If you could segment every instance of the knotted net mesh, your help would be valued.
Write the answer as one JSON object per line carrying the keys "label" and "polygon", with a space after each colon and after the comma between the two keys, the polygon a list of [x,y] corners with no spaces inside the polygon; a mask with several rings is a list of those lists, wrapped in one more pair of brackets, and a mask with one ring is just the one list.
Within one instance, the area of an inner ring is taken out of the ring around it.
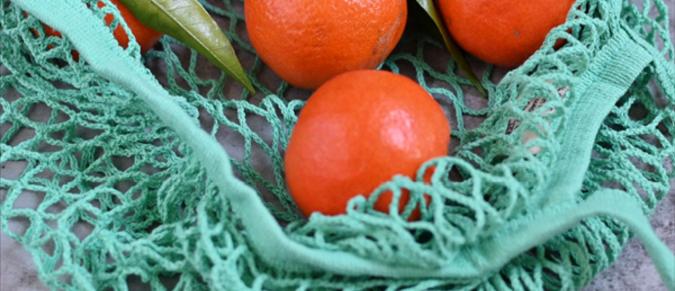
{"label": "knotted net mesh", "polygon": [[[408,279],[343,276],[327,273],[299,273],[271,267],[250,247],[246,233],[228,199],[211,182],[189,148],[130,92],[94,73],[86,62],[74,56],[72,44],[65,38],[45,35],[42,24],[7,0],[0,3],[0,128],[0,162],[4,169],[19,168],[19,176],[1,176],[3,231],[21,243],[32,255],[41,281],[55,289],[126,289],[132,276],[156,290],[335,289],[428,289],[531,290],[574,289],[584,285],[616,259],[630,235],[625,226],[609,218],[592,218],[513,259],[498,271],[478,279]],[[188,114],[223,145],[231,157],[237,177],[255,189],[291,239],[313,248],[344,251],[388,264],[425,267],[446,265],[465,248],[497,234],[510,222],[536,211],[563,147],[564,132],[584,130],[584,125],[573,122],[571,109],[584,97],[581,86],[594,58],[621,25],[646,42],[666,62],[673,63],[674,49],[669,35],[667,9],[663,1],[578,1],[564,25],[553,30],[539,51],[526,64],[506,74],[487,66],[481,78],[490,98],[467,98],[473,91],[435,36],[415,31],[406,34],[399,47],[381,68],[413,77],[439,101],[453,126],[452,155],[427,162],[413,178],[396,176],[369,196],[352,199],[346,216],[329,217],[314,215],[308,220],[300,216],[284,185],[283,152],[308,92],[289,87],[260,62],[246,37],[241,1],[213,0],[201,2],[218,20],[234,44],[259,94],[251,95],[192,50],[166,36],[156,48],[143,56],[133,42],[125,52],[143,61]],[[674,174],[675,90],[667,68],[655,61],[646,68],[605,118],[593,145],[593,155],[577,200],[601,188],[621,189],[639,199],[648,214],[668,191]],[[405,190],[412,196],[401,214],[395,198],[389,214],[372,209],[380,194],[390,192],[396,197]],[[125,26],[113,4],[90,8],[99,16],[113,14],[117,20],[110,27]],[[405,219],[417,207],[423,216],[418,222]],[[425,182],[424,173],[433,167],[433,177]],[[614,9],[621,10],[620,19],[613,19]]]}

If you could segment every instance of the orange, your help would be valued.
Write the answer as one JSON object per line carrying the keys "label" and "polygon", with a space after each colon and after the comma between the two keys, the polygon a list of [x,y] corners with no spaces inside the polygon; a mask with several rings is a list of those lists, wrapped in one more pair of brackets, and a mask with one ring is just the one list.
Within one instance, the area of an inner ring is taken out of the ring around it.
{"label": "orange", "polygon": [[[381,184],[396,175],[414,176],[423,163],[433,158],[447,155],[450,139],[450,127],[441,107],[424,89],[408,78],[387,72],[363,70],[344,73],[325,83],[312,95],[300,114],[289,143],[285,157],[286,180],[292,197],[303,214],[307,216],[316,211],[327,215],[336,215],[344,213],[350,199],[359,194],[367,196]],[[374,205],[377,210],[388,213],[392,193],[387,193]],[[401,211],[409,199],[405,191],[399,204]]]}
{"label": "orange", "polygon": [[[123,5],[117,0],[111,0],[112,3],[119,9],[120,13],[139,44],[142,52],[146,52],[152,48],[158,41],[161,38],[162,34],[144,25]],[[113,33],[120,45],[125,48],[128,46],[129,38],[121,25],[120,25],[115,28]],[[48,26],[45,26],[45,33],[50,36],[62,36],[59,32]],[[113,15],[107,14],[104,19],[107,25],[110,25],[114,19]],[[97,2],[98,7],[103,7],[105,3],[101,2]]]}
{"label": "orange", "polygon": [[485,62],[508,68],[516,67],[522,63],[539,48],[550,30],[564,22],[568,13],[575,1],[571,0],[439,0],[438,2],[449,31],[458,44],[467,51]]}
{"label": "orange", "polygon": [[246,24],[249,38],[261,59],[277,74],[292,85],[303,88],[316,88],[334,76],[349,71],[363,69],[374,69],[389,55],[399,41],[404,30],[407,18],[407,0],[334,0],[328,1],[306,0],[247,0],[244,5]]}

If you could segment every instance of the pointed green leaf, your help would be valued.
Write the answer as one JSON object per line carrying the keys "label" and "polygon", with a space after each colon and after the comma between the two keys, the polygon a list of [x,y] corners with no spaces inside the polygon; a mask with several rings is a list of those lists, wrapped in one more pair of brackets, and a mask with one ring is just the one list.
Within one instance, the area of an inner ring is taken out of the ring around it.
{"label": "pointed green leaf", "polygon": [[467,74],[469,80],[479,92],[482,96],[487,96],[487,93],[464,57],[462,52],[451,39],[437,11],[435,4],[433,0],[415,0],[422,7],[432,20],[440,33],[446,47],[454,61],[458,64],[459,68]]}
{"label": "pointed green leaf", "polygon": [[255,91],[236,55],[231,43],[215,21],[197,0],[121,0],[122,4],[126,6],[142,23],[158,31],[169,35],[195,49],[211,62],[230,75],[247,88],[253,94]]}

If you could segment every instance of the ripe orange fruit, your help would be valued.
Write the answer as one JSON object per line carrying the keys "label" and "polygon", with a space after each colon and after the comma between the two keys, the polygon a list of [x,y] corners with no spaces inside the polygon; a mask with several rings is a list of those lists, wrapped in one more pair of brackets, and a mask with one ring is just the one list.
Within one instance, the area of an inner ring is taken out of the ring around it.
{"label": "ripe orange fruit", "polygon": [[253,0],[244,2],[246,24],[249,38],[257,53],[268,66],[283,79],[295,86],[305,88],[315,88],[336,75],[349,71],[363,69],[374,69],[389,55],[398,42],[404,30],[407,18],[407,0],[333,0],[328,2],[313,0]]}
{"label": "ripe orange fruit", "polygon": [[[161,38],[162,34],[144,25],[122,4],[117,0],[110,0],[119,10],[127,25],[128,25],[136,40],[140,46],[143,53],[151,49],[158,41]],[[113,32],[115,37],[121,46],[127,48],[130,39],[120,24]],[[44,29],[46,34],[49,36],[62,36],[59,32],[50,27],[45,25]],[[114,19],[113,15],[109,14],[104,17],[106,24],[110,25]],[[98,7],[102,7],[106,4],[102,2],[97,2]]]}
{"label": "ripe orange fruit", "polygon": [[460,46],[470,53],[486,62],[500,66],[510,68],[520,65],[540,47],[550,30],[564,22],[569,11],[575,0],[498,0],[439,0],[438,2],[449,31]]}
{"label": "ripe orange fruit", "polygon": [[[303,214],[309,216],[313,211],[329,215],[337,215],[345,212],[348,200],[359,194],[368,195],[382,183],[388,181],[395,175],[413,176],[424,162],[447,154],[450,140],[450,127],[441,107],[424,89],[408,78],[384,71],[352,71],[338,76],[322,85],[311,97],[301,112],[291,137],[285,156],[286,179],[292,196]],[[374,207],[378,210],[387,213],[392,196],[390,192],[380,199]],[[404,192],[399,206],[401,211],[410,197]]]}

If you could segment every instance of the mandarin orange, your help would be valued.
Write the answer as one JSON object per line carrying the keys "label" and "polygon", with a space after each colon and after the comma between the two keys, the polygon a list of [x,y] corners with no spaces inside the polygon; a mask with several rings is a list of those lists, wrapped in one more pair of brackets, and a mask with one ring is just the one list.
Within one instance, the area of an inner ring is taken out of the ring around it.
{"label": "mandarin orange", "polygon": [[[110,0],[119,10],[126,23],[140,46],[142,52],[146,52],[152,48],[157,43],[163,34],[144,25],[122,4],[117,0]],[[117,26],[113,32],[115,37],[121,46],[125,48],[128,46],[129,38],[127,34],[121,25]],[[59,32],[50,27],[45,25],[44,29],[46,34],[49,36],[62,36]],[[113,15],[109,14],[104,17],[104,19],[107,25],[110,25],[114,19]],[[104,7],[104,2],[98,2],[97,7]]]}
{"label": "mandarin orange", "polygon": [[[382,183],[397,175],[414,176],[421,165],[429,159],[447,155],[450,138],[450,127],[442,108],[424,89],[410,79],[389,72],[364,70],[344,73],[325,83],[312,95],[300,114],[285,154],[286,179],[292,196],[302,213],[307,216],[316,211],[326,215],[337,215],[345,212],[349,200],[358,194],[368,195]],[[392,197],[391,193],[387,193],[374,205],[377,210],[387,213]],[[399,210],[409,201],[407,190],[400,199]]]}
{"label": "mandarin orange", "polygon": [[438,4],[450,33],[454,39],[462,48],[485,62],[508,68],[516,67],[522,63],[538,49],[551,29],[563,23],[570,9],[575,1],[571,0],[445,0],[439,0]]}
{"label": "mandarin orange", "polygon": [[336,75],[353,70],[376,68],[391,52],[398,42],[404,30],[407,18],[407,0],[362,0],[358,1],[344,0],[321,1],[313,0],[249,0],[244,3],[247,32],[251,42],[257,53],[268,66],[283,79],[295,86],[305,88],[315,88]]}

